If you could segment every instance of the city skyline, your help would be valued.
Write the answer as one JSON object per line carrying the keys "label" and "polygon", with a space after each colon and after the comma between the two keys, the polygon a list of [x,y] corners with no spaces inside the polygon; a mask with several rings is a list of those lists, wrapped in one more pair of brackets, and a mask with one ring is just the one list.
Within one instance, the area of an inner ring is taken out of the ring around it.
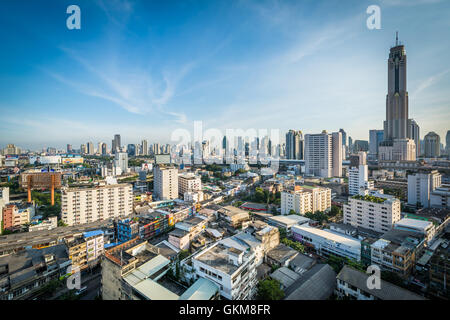
{"label": "city skyline", "polygon": [[[399,39],[405,46],[408,58],[409,117],[416,120],[421,129],[421,139],[430,131],[438,133],[444,142],[448,127],[450,95],[446,90],[450,81],[450,63],[445,58],[450,46],[442,32],[449,25],[445,12],[450,5],[442,1],[410,1],[380,2],[382,17],[381,30],[368,30],[366,25],[368,1],[343,4],[336,2],[307,4],[271,1],[237,1],[231,7],[224,2],[202,3],[201,10],[187,1],[169,7],[162,4],[116,1],[111,6],[101,1],[91,2],[79,1],[82,15],[82,30],[68,30],[65,26],[65,4],[19,6],[10,1],[3,4],[12,13],[7,17],[2,14],[2,34],[6,50],[1,53],[0,94],[0,148],[10,143],[29,149],[37,149],[48,146],[63,148],[69,143],[77,149],[81,143],[103,141],[110,147],[112,135],[120,132],[124,145],[147,139],[150,143],[170,143],[170,133],[177,128],[193,129],[193,121],[202,120],[205,128],[257,128],[280,129],[281,137],[290,129],[300,130],[305,134],[316,134],[325,129],[330,133],[343,128],[353,140],[368,140],[370,129],[383,129],[387,87],[386,65],[389,49],[395,43],[395,31],[399,30]],[[48,17],[36,26],[32,23],[23,23],[35,15]],[[18,28],[13,37],[8,31],[12,28]],[[27,37],[19,46],[16,38]]]}

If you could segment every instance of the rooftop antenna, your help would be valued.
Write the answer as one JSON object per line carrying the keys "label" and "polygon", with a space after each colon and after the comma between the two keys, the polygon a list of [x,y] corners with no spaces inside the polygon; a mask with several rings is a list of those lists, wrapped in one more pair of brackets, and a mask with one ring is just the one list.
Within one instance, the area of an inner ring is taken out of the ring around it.
{"label": "rooftop antenna", "polygon": [[396,31],[396,46],[398,46],[398,31]]}

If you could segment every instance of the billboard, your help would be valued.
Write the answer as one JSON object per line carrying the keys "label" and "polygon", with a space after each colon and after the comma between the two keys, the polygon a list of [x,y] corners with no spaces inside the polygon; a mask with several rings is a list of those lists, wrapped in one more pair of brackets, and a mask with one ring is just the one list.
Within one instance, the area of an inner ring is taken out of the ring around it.
{"label": "billboard", "polygon": [[31,164],[57,164],[61,163],[61,156],[33,156],[29,158],[30,165]]}
{"label": "billboard", "polygon": [[82,157],[65,157],[63,158],[62,159],[62,164],[83,164],[84,160],[84,158]]}

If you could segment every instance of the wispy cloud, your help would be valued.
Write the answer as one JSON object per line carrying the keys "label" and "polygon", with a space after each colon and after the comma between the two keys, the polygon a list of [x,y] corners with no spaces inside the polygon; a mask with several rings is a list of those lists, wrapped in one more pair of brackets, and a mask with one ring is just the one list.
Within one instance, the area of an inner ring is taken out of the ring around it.
{"label": "wispy cloud", "polygon": [[81,80],[75,80],[69,79],[65,76],[47,69],[42,69],[48,74],[60,82],[73,88],[83,94],[102,99],[113,103],[132,113],[139,114],[146,114],[156,110],[176,117],[177,121],[186,121],[186,116],[179,113],[167,111],[164,108],[171,100],[175,94],[179,83],[194,67],[194,63],[188,63],[183,66],[177,71],[165,71],[160,82],[154,82],[151,75],[143,70],[136,68],[131,72],[118,66],[114,66],[113,71],[103,66],[102,62],[92,63],[73,50],[62,46],[60,49],[80,65],[97,80],[92,84],[87,84]]}

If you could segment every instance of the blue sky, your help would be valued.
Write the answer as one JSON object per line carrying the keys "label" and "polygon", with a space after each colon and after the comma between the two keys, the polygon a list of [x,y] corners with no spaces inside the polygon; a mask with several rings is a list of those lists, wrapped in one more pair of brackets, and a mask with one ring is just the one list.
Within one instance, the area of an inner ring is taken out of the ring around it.
{"label": "blue sky", "polygon": [[[210,0],[206,1],[56,0],[1,0],[0,8],[0,148],[10,142],[28,149],[49,146],[64,147],[68,142],[78,149],[80,143],[105,141],[110,146],[114,133],[121,133],[123,144],[140,142],[144,138],[151,142],[170,142],[170,133],[177,128],[193,129],[193,121],[203,121],[204,128],[281,129],[299,129],[306,133],[316,133],[322,130],[335,131],[343,127],[353,139],[368,139],[368,129],[381,129],[385,114],[385,101],[387,81],[387,56],[398,29],[401,42],[405,44],[408,57],[408,83],[410,114],[420,125],[422,138],[429,131],[436,131],[443,141],[450,122],[450,36],[450,2],[437,0],[343,1]],[[66,25],[66,9],[71,3],[81,7],[81,30],[67,30]],[[373,3],[381,7],[381,30],[369,30],[366,26],[366,8]]]}

